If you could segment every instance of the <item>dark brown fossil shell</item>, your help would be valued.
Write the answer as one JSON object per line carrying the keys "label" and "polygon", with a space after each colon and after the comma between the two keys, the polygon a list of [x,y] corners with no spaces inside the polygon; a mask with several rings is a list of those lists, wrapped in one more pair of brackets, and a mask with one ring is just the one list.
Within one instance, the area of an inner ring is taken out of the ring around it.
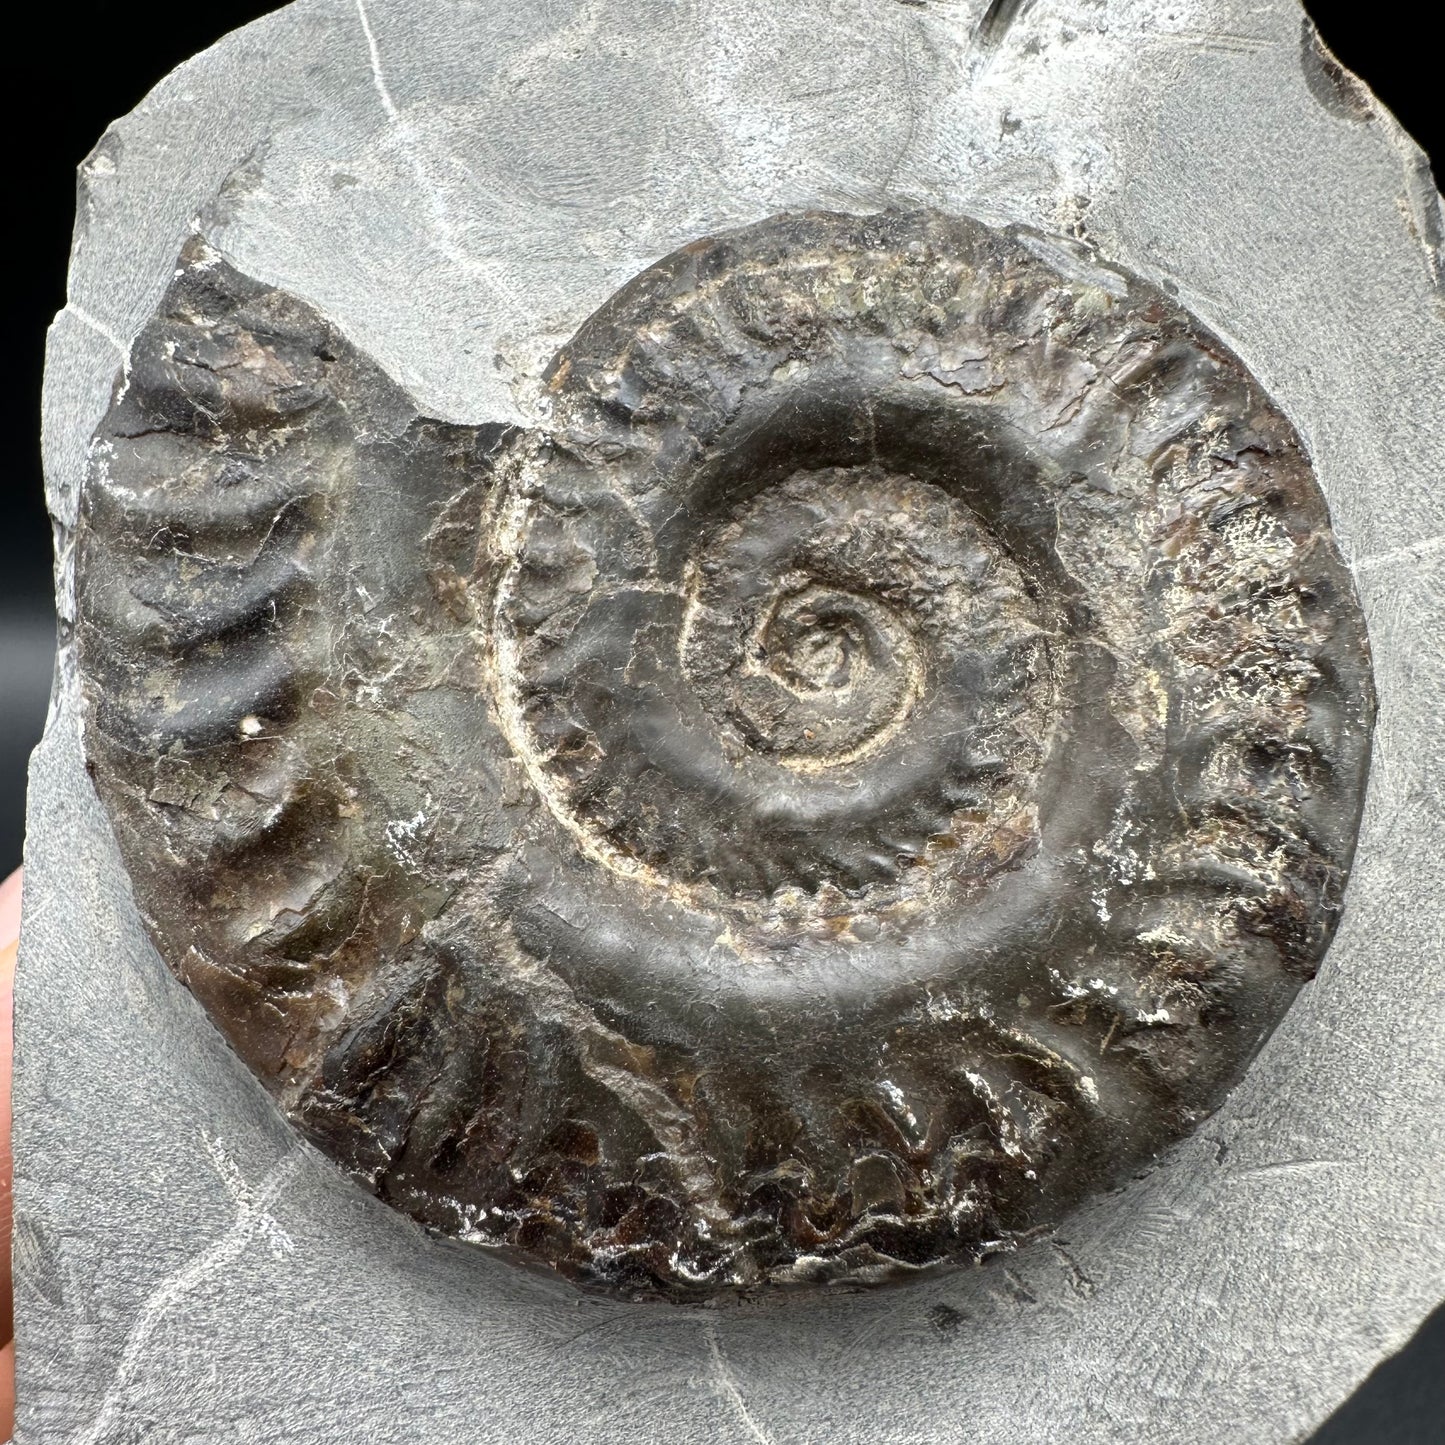
{"label": "dark brown fossil shell", "polygon": [[582,1282],[678,1298],[736,1287],[890,1278],[1017,1241],[1140,1165],[1214,1109],[1323,954],[1337,916],[1361,804],[1373,704],[1363,622],[1308,463],[1290,426],[1228,349],[1158,290],[1060,241],[921,213],[785,216],[689,246],[646,270],[589,319],[542,378],[545,427],[453,426],[418,416],[406,396],[307,305],[241,276],[198,240],[136,347],[97,439],[78,542],[79,644],[93,769],[157,946],[302,1131],[368,1187],[434,1229],[541,1261]]}

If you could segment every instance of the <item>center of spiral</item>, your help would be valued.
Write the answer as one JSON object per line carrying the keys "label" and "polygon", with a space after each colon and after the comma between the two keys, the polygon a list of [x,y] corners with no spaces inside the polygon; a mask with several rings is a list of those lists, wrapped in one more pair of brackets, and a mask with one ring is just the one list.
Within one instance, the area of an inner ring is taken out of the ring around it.
{"label": "center of spiral", "polygon": [[[530,502],[515,565],[500,591],[498,634],[508,687],[498,700],[559,819],[620,872],[710,887],[741,904],[788,889],[894,887],[939,838],[1004,863],[1021,853],[1028,831],[1012,824],[1038,762],[1048,694],[1041,628],[1016,568],[967,504],[936,483],[875,465],[797,470],[711,512],[711,523],[657,548],[650,575],[639,578],[628,526],[608,491],[587,511],[570,499]],[[630,573],[624,586],[604,585],[604,576]]]}
{"label": "center of spiral", "polygon": [[831,583],[811,580],[776,595],[761,611],[752,637],[736,658],[730,675],[713,676],[713,693],[725,679],[724,714],[751,746],[775,754],[786,764],[820,763],[852,756],[903,721],[917,693],[922,666],[907,626],[888,604],[875,597]]}
{"label": "center of spiral", "polygon": [[927,514],[938,499],[912,480],[862,468],[800,473],[740,507],[725,525],[702,542],[691,567],[691,608],[681,644],[683,668],[735,756],[749,750],[795,770],[810,771],[855,761],[879,747],[903,725],[924,688],[926,615],[937,599],[919,573],[914,535],[937,519]]}
{"label": "center of spiral", "polygon": [[833,589],[811,587],[780,601],[774,608],[762,638],[762,653],[770,671],[799,696],[827,691],[837,693],[849,691],[855,681],[855,665],[861,675],[877,664],[882,640],[867,601]]}

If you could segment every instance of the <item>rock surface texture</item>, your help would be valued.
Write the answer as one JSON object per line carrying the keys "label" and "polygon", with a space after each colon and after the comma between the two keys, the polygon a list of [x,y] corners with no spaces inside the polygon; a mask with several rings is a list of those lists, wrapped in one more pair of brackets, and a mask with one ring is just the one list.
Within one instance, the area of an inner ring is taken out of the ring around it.
{"label": "rock surface texture", "polygon": [[[192,61],[107,134],[85,166],[69,303],[52,333],[44,441],[60,547],[61,662],[51,722],[35,765],[18,1017],[16,1245],[22,1441],[750,1441],[1299,1440],[1438,1302],[1445,1228],[1440,689],[1445,320],[1440,199],[1418,151],[1320,46],[1295,5],[930,4],[487,7],[302,0]],[[916,1275],[906,1290],[818,1289]],[[489,1258],[498,1250],[594,1290]]]}

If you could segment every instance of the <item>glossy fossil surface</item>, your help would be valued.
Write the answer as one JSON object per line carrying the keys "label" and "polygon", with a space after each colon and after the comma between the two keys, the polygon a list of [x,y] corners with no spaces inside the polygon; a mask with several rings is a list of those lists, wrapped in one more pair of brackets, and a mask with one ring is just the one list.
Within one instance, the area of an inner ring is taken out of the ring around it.
{"label": "glossy fossil surface", "polygon": [[193,241],[97,436],[78,549],[79,633],[93,768],[158,947],[303,1132],[369,1187],[434,1229],[544,1262],[586,1284],[680,1297],[726,1289],[885,1279],[1009,1244],[1135,1168],[1215,1107],[1324,952],[1339,908],[1363,787],[1372,704],[1363,625],[1312,474],[1292,429],[1229,350],[1156,289],[1057,239],[922,213],[784,216],[688,246],[642,273],[591,318],[538,379],[536,427],[462,427],[431,420],[315,312]]}

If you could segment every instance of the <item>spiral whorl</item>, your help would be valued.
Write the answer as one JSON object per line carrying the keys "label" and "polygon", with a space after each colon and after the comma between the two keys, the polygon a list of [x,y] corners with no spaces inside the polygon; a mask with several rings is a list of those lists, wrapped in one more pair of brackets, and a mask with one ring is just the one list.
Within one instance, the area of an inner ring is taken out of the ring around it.
{"label": "spiral whorl", "polygon": [[428,419],[312,311],[193,244],[99,436],[79,545],[80,647],[95,771],[157,944],[301,1128],[368,1186],[434,1229],[545,1262],[582,1283],[679,1298],[727,1289],[890,1278],[1021,1239],[1142,1162],[1215,1108],[1329,943],[1354,845],[1373,713],[1364,625],[1308,462],[1290,425],[1228,349],[1161,291],[1069,242],[926,211],[869,216],[788,214],[690,245],[645,269],[588,319],[537,380],[535,427],[453,427]]}

